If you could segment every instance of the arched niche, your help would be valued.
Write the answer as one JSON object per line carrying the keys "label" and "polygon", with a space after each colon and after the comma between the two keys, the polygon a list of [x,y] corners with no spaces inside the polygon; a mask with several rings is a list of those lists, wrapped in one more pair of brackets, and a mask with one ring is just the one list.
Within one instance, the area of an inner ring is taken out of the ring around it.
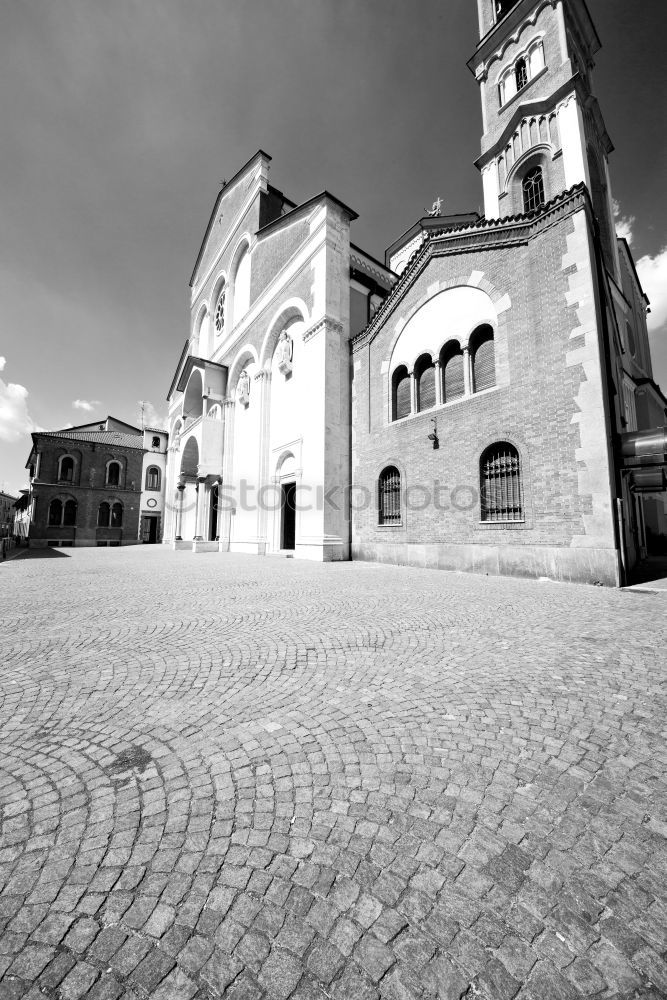
{"label": "arched niche", "polygon": [[203,385],[201,373],[198,369],[193,369],[188,382],[184,396],[182,413],[185,419],[196,419],[202,415],[203,411]]}

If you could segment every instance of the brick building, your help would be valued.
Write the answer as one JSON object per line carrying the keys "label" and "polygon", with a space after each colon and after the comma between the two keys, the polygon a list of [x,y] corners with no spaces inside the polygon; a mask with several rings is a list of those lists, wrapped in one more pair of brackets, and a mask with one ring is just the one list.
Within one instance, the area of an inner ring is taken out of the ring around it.
{"label": "brick building", "polygon": [[167,478],[174,509],[164,537],[174,545],[292,554],[315,559],[360,558],[496,573],[514,573],[617,585],[637,561],[664,542],[667,401],[653,379],[646,323],[647,306],[628,245],[615,234],[608,162],[612,147],[591,82],[599,40],[584,0],[478,0],[480,40],[469,66],[480,88],[484,126],[479,160],[486,214],[440,215],[440,202],[388,249],[384,266],[349,242],[354,212],[326,193],[297,207],[267,183],[269,158],[260,151],[219,194],[192,278],[192,326],[169,394],[172,435]]}
{"label": "brick building", "polygon": [[113,546],[160,541],[164,501],[164,474],[168,437],[164,430],[140,429],[109,416],[105,420],[52,432],[34,432],[32,449],[27,463],[30,473],[30,520],[27,540],[31,547],[84,545]]}
{"label": "brick building", "polygon": [[0,537],[8,537],[13,534],[14,512],[14,506],[17,500],[17,497],[0,490]]}

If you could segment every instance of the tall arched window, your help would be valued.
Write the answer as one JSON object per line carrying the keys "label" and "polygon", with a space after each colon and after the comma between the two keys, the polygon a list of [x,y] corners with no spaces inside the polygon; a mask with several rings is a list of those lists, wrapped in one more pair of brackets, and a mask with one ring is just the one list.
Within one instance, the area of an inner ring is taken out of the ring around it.
{"label": "tall arched window", "polygon": [[121,503],[117,502],[111,506],[111,515],[110,526],[113,528],[118,528],[122,526],[123,518],[123,508]]}
{"label": "tall arched window", "polygon": [[97,523],[99,527],[108,527],[110,522],[110,505],[106,502],[102,502],[99,507],[98,512],[98,518]]}
{"label": "tall arched window", "polygon": [[392,420],[402,419],[411,413],[411,379],[405,366],[399,366],[394,372],[392,378]]}
{"label": "tall arched window", "polygon": [[485,325],[476,329],[471,338],[472,367],[473,375],[473,392],[479,392],[495,386],[495,366],[494,333],[490,326]]}
{"label": "tall arched window", "polygon": [[435,383],[435,368],[432,359],[430,355],[422,355],[415,366],[415,377],[417,381],[417,404],[418,412],[432,408],[435,404],[436,400]]}
{"label": "tall arched window", "polygon": [[443,382],[443,401],[446,403],[462,397],[465,391],[464,364],[463,352],[458,342],[451,342],[446,344],[441,353],[441,366]]}
{"label": "tall arched window", "polygon": [[234,278],[233,293],[233,326],[236,326],[248,310],[250,302],[250,268],[251,264],[249,248],[246,246],[239,257]]}
{"label": "tall arched window", "polygon": [[110,486],[119,486],[120,484],[121,468],[120,463],[116,461],[111,461],[107,467],[107,474],[106,483]]}
{"label": "tall arched window", "polygon": [[48,522],[48,526],[60,526],[62,522],[62,501],[58,499],[53,499],[50,503],[49,507]]}
{"label": "tall arched window", "polygon": [[378,481],[378,500],[379,524],[383,525],[400,524],[401,520],[401,505],[400,496],[401,488],[400,473],[395,467],[391,466],[383,470]]}
{"label": "tall arched window", "polygon": [[70,456],[63,456],[59,461],[59,467],[58,480],[64,482],[72,482],[74,475],[74,465],[75,467],[74,459]]}
{"label": "tall arched window", "polygon": [[76,524],[77,504],[74,499],[70,499],[65,502],[63,512],[63,525],[68,526],[73,526]]}
{"label": "tall arched window", "polygon": [[523,180],[522,185],[524,209],[526,213],[534,211],[541,207],[545,202],[545,198],[543,172],[541,166],[536,166],[527,172]]}
{"label": "tall arched window", "polygon": [[150,466],[146,472],[146,490],[154,490],[156,491],[160,489],[160,471],[158,467],[154,466]]}
{"label": "tall arched window", "polygon": [[482,521],[497,522],[523,521],[522,490],[519,453],[516,448],[508,442],[496,442],[484,451],[480,461],[480,479],[481,517]]}

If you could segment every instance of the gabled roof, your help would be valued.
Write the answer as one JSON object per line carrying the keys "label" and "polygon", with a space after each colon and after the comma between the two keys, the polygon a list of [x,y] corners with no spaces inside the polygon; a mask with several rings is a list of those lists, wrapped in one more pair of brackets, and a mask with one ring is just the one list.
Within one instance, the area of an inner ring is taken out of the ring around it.
{"label": "gabled roof", "polygon": [[209,236],[218,213],[219,206],[223,198],[242,175],[246,173],[261,156],[270,162],[272,158],[267,153],[260,149],[240,169],[220,190],[217,196],[198,254],[196,261],[189,283],[190,288],[194,285],[197,272],[205,251]]}
{"label": "gabled roof", "polygon": [[326,199],[331,201],[340,207],[350,216],[350,220],[353,221],[358,218],[358,214],[339,199],[331,194],[326,189],[296,207],[284,215],[279,217],[268,224],[258,231],[257,236],[262,237],[275,229],[279,229],[284,225],[290,224],[297,220],[300,215],[307,214],[318,202]]}
{"label": "gabled roof", "polygon": [[49,438],[80,441],[105,444],[113,446],[143,450],[143,436],[141,432],[137,434],[129,434],[117,431],[79,431],[73,428],[52,432],[34,432],[32,436],[34,441],[40,438]]}

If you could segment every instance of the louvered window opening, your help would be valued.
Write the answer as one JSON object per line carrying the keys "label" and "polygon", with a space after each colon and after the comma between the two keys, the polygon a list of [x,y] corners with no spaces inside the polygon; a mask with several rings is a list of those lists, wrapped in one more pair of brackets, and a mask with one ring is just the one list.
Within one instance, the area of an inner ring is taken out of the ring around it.
{"label": "louvered window opening", "polygon": [[463,364],[464,360],[462,352],[457,352],[449,357],[444,366],[444,402],[450,402],[463,396],[465,391],[464,368]]}
{"label": "louvered window opening", "polygon": [[524,212],[530,212],[536,210],[542,206],[545,201],[543,175],[541,167],[535,167],[526,174],[522,184],[524,203]]}
{"label": "louvered window opening", "polygon": [[425,410],[435,406],[436,398],[435,369],[432,365],[423,371],[419,379],[418,396],[420,410]]}
{"label": "louvered window opening", "polygon": [[483,521],[496,522],[522,521],[523,517],[520,465],[517,451],[510,444],[502,444],[488,451],[483,459],[481,473],[481,517]]}
{"label": "louvered window opening", "polygon": [[494,344],[493,336],[489,334],[477,347],[474,354],[473,369],[474,391],[479,392],[491,388],[495,386],[495,367]]}
{"label": "louvered window opening", "polygon": [[379,480],[379,523],[383,525],[400,523],[401,517],[400,490],[401,492],[400,474],[396,468],[391,467],[383,471]]}
{"label": "louvered window opening", "polygon": [[411,413],[411,383],[410,376],[406,374],[397,382],[395,392],[395,415],[394,419],[400,419],[407,416]]}

